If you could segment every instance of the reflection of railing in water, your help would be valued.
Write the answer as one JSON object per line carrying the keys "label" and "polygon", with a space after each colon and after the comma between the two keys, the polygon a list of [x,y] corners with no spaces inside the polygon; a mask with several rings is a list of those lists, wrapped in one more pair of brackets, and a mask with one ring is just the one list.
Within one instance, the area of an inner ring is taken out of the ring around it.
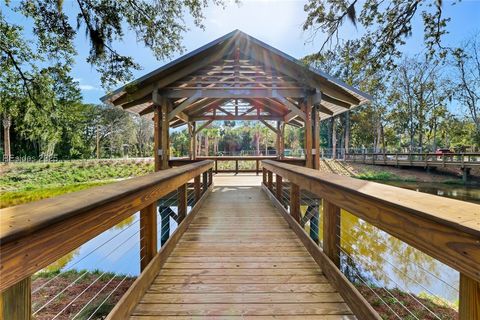
{"label": "reflection of railing in water", "polygon": [[[473,204],[423,194],[350,178],[331,175],[327,175],[308,169],[267,160],[263,162],[263,184],[278,208],[282,208],[291,219],[289,223],[299,233],[300,228],[306,225],[311,239],[320,246],[336,267],[348,273],[350,280],[356,279],[358,289],[370,290],[390,311],[394,318],[410,317],[416,319],[415,312],[406,308],[401,298],[391,287],[405,290],[404,294],[429,316],[435,319],[440,318],[426,303],[409,291],[405,281],[399,281],[399,277],[391,277],[395,273],[407,276],[409,281],[431,295],[432,291],[412,271],[420,269],[427,273],[434,283],[441,282],[451,290],[458,293],[460,319],[478,319],[478,303],[480,288],[480,235],[479,220],[480,206]],[[375,270],[376,265],[371,262],[365,254],[367,247],[362,247],[361,228],[367,226],[374,228],[386,236],[375,239],[380,249],[370,254],[391,270],[391,274],[384,274],[384,281],[378,282],[371,270]],[[435,259],[461,272],[459,290],[454,283],[442,279],[442,275],[427,270],[423,263],[411,260],[422,252],[428,253],[421,259],[427,264]],[[389,246],[406,246],[406,244],[413,246],[411,254],[403,259],[415,266],[412,270],[401,270],[400,265],[389,256],[384,254]],[[345,223],[343,217],[348,216],[357,217],[357,224]],[[354,301],[357,297],[347,290],[345,299]],[[324,270],[328,278],[331,266],[325,263]],[[392,301],[397,309],[384,300]],[[359,248],[363,248],[363,252],[358,252]],[[386,232],[395,237],[389,237]],[[314,255],[315,249],[310,252]]]}
{"label": "reflection of railing in water", "polygon": [[[163,244],[171,234],[170,227],[171,218],[179,225],[184,219],[188,220],[187,214],[197,210],[212,182],[213,161],[202,161],[175,169],[152,174],[53,198],[1,210],[2,222],[0,229],[1,270],[0,289],[1,319],[30,319],[32,314],[37,315],[54,303],[58,304],[59,311],[51,316],[55,318],[68,316],[76,318],[85,312],[92,301],[97,300],[101,303],[92,313],[85,315],[92,317],[112,296],[127,279],[127,275],[117,276],[105,271],[89,271],[72,269],[84,259],[111,245],[115,248],[101,256],[93,266],[103,266],[107,263],[116,263],[121,256],[119,252],[124,249],[122,255],[133,250],[138,250],[138,261],[143,271],[158,251],[157,239]],[[114,229],[118,224],[140,211],[140,215],[102,243],[70,265],[67,272],[60,272],[31,290],[31,276],[79,247],[91,239]],[[45,298],[43,291],[58,279],[66,279],[63,275],[75,270],[71,281]],[[80,293],[73,293],[74,297],[70,300],[58,302],[68,291],[86,280],[92,281],[83,286]],[[79,298],[100,283],[104,286],[97,292],[89,295],[85,305],[78,305]],[[74,304],[77,309],[71,314],[71,309]],[[43,300],[35,301],[40,293]],[[34,300],[34,309],[32,310],[31,296]],[[161,233],[157,233],[157,222],[160,229]],[[139,225],[138,231],[133,227]]]}

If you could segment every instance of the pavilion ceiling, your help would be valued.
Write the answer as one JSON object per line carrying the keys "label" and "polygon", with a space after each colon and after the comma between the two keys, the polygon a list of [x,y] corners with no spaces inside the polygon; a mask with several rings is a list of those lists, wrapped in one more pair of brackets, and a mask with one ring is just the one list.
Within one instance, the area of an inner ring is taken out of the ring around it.
{"label": "pavilion ceiling", "polygon": [[307,99],[316,107],[323,119],[339,114],[368,101],[368,96],[353,88],[347,86],[325,74],[313,71],[296,60],[265,44],[239,31],[235,31],[139,79],[135,82],[119,89],[101,99],[113,105],[120,106],[129,111],[143,115],[153,112],[155,104],[168,103],[168,119],[171,126],[178,126],[190,121],[217,120],[269,120],[282,121],[300,127],[305,119],[304,106]]}

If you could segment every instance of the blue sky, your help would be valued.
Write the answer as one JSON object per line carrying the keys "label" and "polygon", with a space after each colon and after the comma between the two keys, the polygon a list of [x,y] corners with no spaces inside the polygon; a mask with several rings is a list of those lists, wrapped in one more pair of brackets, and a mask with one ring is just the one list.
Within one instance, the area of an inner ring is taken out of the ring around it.
{"label": "blue sky", "polygon": [[[302,25],[306,17],[303,7],[306,1],[300,0],[242,0],[240,4],[226,0],[226,8],[210,6],[205,10],[205,31],[194,26],[190,18],[186,16],[186,22],[190,30],[184,34],[184,45],[187,52],[195,49],[235,29],[239,29],[295,57],[300,58],[310,53],[317,51],[321,44],[323,38],[320,34],[313,42],[309,41],[310,33],[302,31]],[[464,0],[460,3],[452,6],[452,0],[446,0],[443,5],[444,15],[453,18],[448,27],[449,33],[444,39],[446,45],[456,45],[476,32],[480,32],[480,0]],[[85,102],[94,103],[99,103],[99,98],[105,94],[100,84],[100,77],[95,71],[85,60],[89,50],[89,42],[80,31],[75,43],[79,54],[73,67],[73,77],[79,81]],[[159,67],[169,61],[157,61],[149,51],[140,44],[136,43],[134,35],[127,32],[123,42],[117,44],[117,48],[120,52],[133,56],[143,69],[134,72],[136,78]],[[415,54],[423,51],[423,26],[418,18],[414,26],[414,33],[402,50],[409,54]],[[359,37],[362,33],[347,21],[342,29],[340,36],[346,39]],[[76,4],[71,0],[65,0],[64,5],[64,10],[77,11]],[[14,22],[26,24],[27,22],[16,21]],[[181,56],[177,53],[174,58]]]}

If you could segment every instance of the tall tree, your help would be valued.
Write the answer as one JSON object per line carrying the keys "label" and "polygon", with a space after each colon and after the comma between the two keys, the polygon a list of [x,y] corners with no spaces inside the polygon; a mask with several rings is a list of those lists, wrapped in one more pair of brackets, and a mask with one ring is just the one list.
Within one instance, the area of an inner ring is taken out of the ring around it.
{"label": "tall tree", "polygon": [[440,49],[440,54],[445,55],[447,51],[442,47],[441,38],[446,32],[446,26],[450,19],[442,17],[442,1],[412,0],[413,1],[397,0],[386,1],[380,0],[369,0],[361,2],[357,0],[309,0],[303,9],[307,12],[307,18],[303,26],[304,30],[311,30],[313,38],[319,31],[327,35],[320,49],[320,53],[329,44],[337,45],[339,41],[339,31],[347,19],[355,26],[360,25],[364,32],[360,40],[362,54],[368,58],[368,62],[375,69],[394,67],[395,61],[401,54],[400,48],[411,34],[415,17],[421,17],[423,24],[423,30],[426,48],[431,55]]}
{"label": "tall tree", "polygon": [[468,117],[475,123],[477,140],[478,139],[480,145],[480,35],[477,34],[467,41],[458,49],[454,51],[452,63],[456,74],[454,80],[454,88],[455,98],[459,101],[461,105],[467,112]]}

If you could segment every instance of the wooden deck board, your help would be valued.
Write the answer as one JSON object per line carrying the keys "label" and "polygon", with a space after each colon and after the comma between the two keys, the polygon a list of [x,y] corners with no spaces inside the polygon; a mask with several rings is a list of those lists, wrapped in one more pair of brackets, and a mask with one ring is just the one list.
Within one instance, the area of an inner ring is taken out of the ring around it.
{"label": "wooden deck board", "polygon": [[165,319],[253,319],[257,320],[270,319],[354,319],[351,311],[335,288],[330,284],[298,238],[258,186],[237,186],[229,185],[215,188],[198,213],[132,314],[131,319],[146,320],[158,317]]}

